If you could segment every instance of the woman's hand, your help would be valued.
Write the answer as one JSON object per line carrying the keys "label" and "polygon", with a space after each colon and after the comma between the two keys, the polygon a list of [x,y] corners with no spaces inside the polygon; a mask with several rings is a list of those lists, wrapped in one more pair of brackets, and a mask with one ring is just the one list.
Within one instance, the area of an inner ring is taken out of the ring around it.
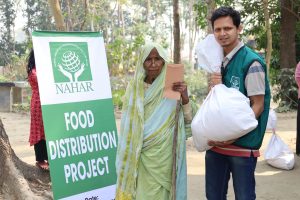
{"label": "woman's hand", "polygon": [[181,94],[182,102],[183,105],[187,104],[189,101],[189,99],[187,89],[187,85],[184,81],[182,82],[177,82],[173,83],[173,88],[172,86],[173,91],[176,91],[180,93]]}

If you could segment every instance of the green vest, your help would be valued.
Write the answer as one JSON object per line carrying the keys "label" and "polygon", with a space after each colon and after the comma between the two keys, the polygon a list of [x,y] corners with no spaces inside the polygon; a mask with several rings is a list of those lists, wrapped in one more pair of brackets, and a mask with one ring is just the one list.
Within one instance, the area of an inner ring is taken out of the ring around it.
{"label": "green vest", "polygon": [[264,106],[264,110],[257,120],[258,120],[258,125],[255,129],[244,136],[239,138],[238,140],[234,142],[234,145],[250,149],[259,149],[261,146],[265,132],[269,113],[270,103],[270,92],[269,83],[267,78],[267,74],[266,65],[263,59],[251,49],[245,46],[242,46],[229,62],[225,68],[223,72],[223,83],[228,87],[232,87],[237,89],[246,96],[248,97],[247,92],[245,86],[245,79],[250,66],[254,61],[258,61],[263,67],[265,74],[265,87]]}

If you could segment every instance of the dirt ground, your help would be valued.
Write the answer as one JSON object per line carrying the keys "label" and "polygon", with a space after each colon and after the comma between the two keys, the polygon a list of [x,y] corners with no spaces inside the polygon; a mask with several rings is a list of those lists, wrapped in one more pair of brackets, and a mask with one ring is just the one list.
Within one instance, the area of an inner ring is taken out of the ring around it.
{"label": "dirt ground", "polygon": [[[300,157],[295,156],[295,166],[293,170],[287,171],[274,168],[268,165],[264,159],[263,155],[272,133],[267,130],[261,150],[262,156],[259,158],[256,170],[256,192],[258,200],[300,200]],[[28,141],[30,116],[28,114],[12,113],[0,113],[0,117],[2,120],[10,140],[11,145],[18,156],[24,161],[30,164],[35,164],[33,147],[30,147]],[[198,153],[193,146],[191,137],[187,142],[187,155],[188,177],[188,200],[198,200],[205,199],[205,193],[204,176],[205,172],[204,159],[205,153]],[[290,112],[288,113],[283,113],[277,114],[278,121],[277,126],[277,133],[288,145],[295,153],[296,121],[296,112]],[[228,194],[228,200],[234,199],[232,183],[230,183]],[[117,118],[117,126],[119,127],[120,120]]]}

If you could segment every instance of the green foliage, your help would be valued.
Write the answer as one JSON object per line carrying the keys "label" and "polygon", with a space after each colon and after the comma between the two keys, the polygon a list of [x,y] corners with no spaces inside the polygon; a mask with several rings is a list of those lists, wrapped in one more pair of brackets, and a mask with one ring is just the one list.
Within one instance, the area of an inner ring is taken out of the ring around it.
{"label": "green foliage", "polygon": [[[243,35],[246,36],[252,35],[255,36],[256,45],[256,49],[265,49],[267,45],[267,34],[265,28],[265,21],[263,11],[263,5],[262,1],[255,0],[249,1],[242,0],[241,3],[242,7],[241,14],[243,26]],[[275,0],[269,0],[269,8],[268,8],[271,25],[272,32],[273,48],[274,49],[279,51],[280,17],[280,12],[279,1]],[[262,9],[256,9],[260,7]]]}
{"label": "green foliage", "polygon": [[[207,21],[208,9],[208,5],[206,0],[199,0],[197,4],[194,5],[194,8],[195,10],[198,14],[196,18],[197,23],[201,30],[206,28],[208,24]],[[217,7],[224,6],[230,6],[234,7],[237,5],[237,1],[233,0],[216,0],[211,2]]]}
{"label": "green foliage", "polygon": [[[280,45],[279,47],[280,41],[280,25],[279,20],[277,20],[271,25],[272,33],[272,45],[273,47],[271,60],[270,67],[269,78],[271,85],[279,84],[277,76],[280,72]],[[257,47],[258,49],[262,49],[266,44],[267,38],[266,34],[263,34],[262,37],[256,39],[257,43]]]}
{"label": "green foliage", "polygon": [[30,104],[26,103],[22,103],[24,104],[13,104],[12,107],[13,112],[20,113],[26,113],[30,112]]}
{"label": "green foliage", "polygon": [[189,98],[197,104],[201,104],[199,103],[203,101],[208,92],[207,87],[208,89],[207,80],[207,73],[203,70],[193,70],[191,66],[185,63],[185,75],[184,79],[188,86]]}
{"label": "green foliage", "polygon": [[123,103],[123,97],[125,93],[127,86],[129,82],[132,78],[132,76],[128,75],[127,76],[121,75],[119,74],[118,76],[114,76],[110,78],[112,93],[112,95],[114,107],[120,110],[121,110]]}
{"label": "green foliage", "polygon": [[27,20],[24,29],[26,33],[27,37],[28,43],[30,43],[31,37],[31,32],[34,30],[54,30],[54,25],[48,4],[48,0],[25,0],[25,3],[26,7],[23,11],[24,18],[25,16]]}
{"label": "green foliage", "polygon": [[13,37],[13,33],[14,21],[16,16],[14,8],[14,2],[10,0],[6,0],[4,1],[0,1],[0,22],[1,20],[0,27],[1,30],[0,35],[0,65],[6,65],[10,63],[12,54],[13,54],[14,48]]}
{"label": "green foliage", "polygon": [[207,25],[206,17],[207,13],[207,5],[200,1],[199,3],[194,5],[195,12],[196,10],[198,14],[196,18],[197,23],[200,28],[200,29],[204,29]]}
{"label": "green foliage", "polygon": [[283,112],[298,108],[297,107],[298,91],[296,83],[294,77],[294,68],[283,68],[285,69],[280,69],[276,76],[274,77],[275,79],[275,83],[277,83],[274,87],[274,93],[275,93],[273,97],[274,102],[279,102],[279,105],[277,109],[278,112]]}
{"label": "green foliage", "polygon": [[119,110],[123,109],[122,108],[123,102],[123,97],[125,93],[125,89],[121,89],[123,90],[113,90],[112,93],[113,103],[114,107],[118,109]]}
{"label": "green foliage", "polygon": [[144,38],[144,36],[141,32],[140,34],[136,36],[133,40],[129,40],[120,36],[112,42],[106,45],[106,49],[107,55],[108,65],[112,76],[117,76],[115,75],[121,74],[123,75],[129,73],[133,71],[135,67],[135,63],[137,62],[137,53],[140,47],[145,43]]}
{"label": "green foliage", "polygon": [[9,82],[10,80],[6,77],[2,75],[0,75],[0,82]]}
{"label": "green foliage", "polygon": [[6,66],[5,69],[5,75],[4,75],[7,81],[22,81],[27,79],[27,75],[26,66],[27,63],[26,58],[27,58],[26,55],[19,56],[15,55],[12,55],[11,61],[10,65]]}

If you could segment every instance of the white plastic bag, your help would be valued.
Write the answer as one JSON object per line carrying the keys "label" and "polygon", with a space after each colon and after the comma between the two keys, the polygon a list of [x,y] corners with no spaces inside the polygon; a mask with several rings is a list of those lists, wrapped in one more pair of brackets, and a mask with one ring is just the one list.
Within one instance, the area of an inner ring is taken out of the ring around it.
{"label": "white plastic bag", "polygon": [[213,34],[209,34],[206,38],[198,43],[195,50],[198,60],[198,66],[206,71],[210,73],[216,72],[220,72],[220,69],[222,61],[224,56],[222,47],[217,43]]}
{"label": "white plastic bag", "polygon": [[277,122],[277,117],[275,111],[272,109],[270,109],[267,123],[267,129],[272,130],[273,133],[275,133]]}
{"label": "white plastic bag", "polygon": [[264,156],[268,164],[274,167],[287,170],[293,169],[295,161],[293,152],[291,150],[288,146],[288,145],[284,143],[280,137],[276,134],[273,134],[270,140],[266,150],[264,154]]}
{"label": "white plastic bag", "polygon": [[250,102],[249,99],[236,89],[232,88],[228,88],[222,84],[218,84],[212,88],[210,92],[204,101],[194,118],[191,125],[193,137],[194,145],[198,151],[203,151],[207,150],[212,147],[207,145],[208,140],[219,141],[226,141],[238,138],[248,133],[257,127],[258,122],[257,121],[254,113],[250,106]]}

